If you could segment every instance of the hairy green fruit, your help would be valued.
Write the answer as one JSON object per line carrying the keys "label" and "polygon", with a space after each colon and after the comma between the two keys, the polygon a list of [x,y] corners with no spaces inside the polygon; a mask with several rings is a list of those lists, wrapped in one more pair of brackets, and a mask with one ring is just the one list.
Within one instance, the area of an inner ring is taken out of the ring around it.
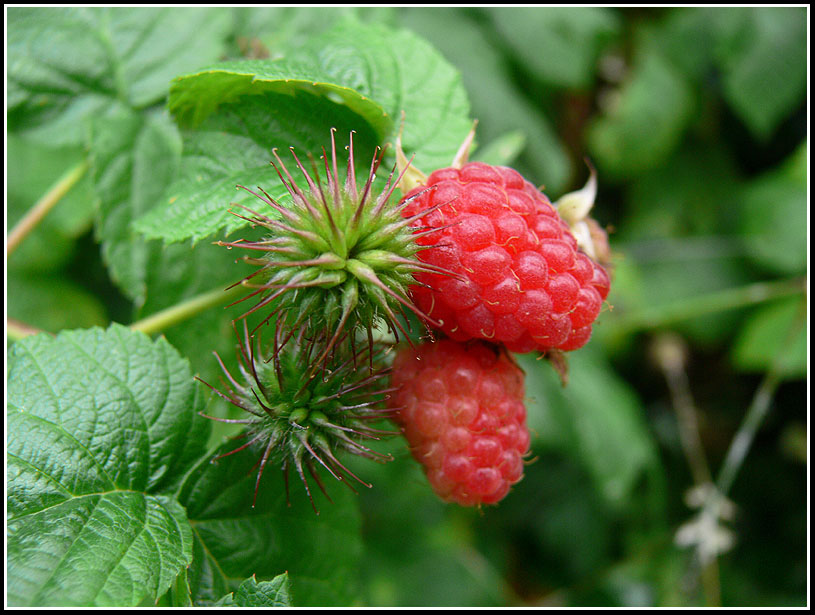
{"label": "hairy green fruit", "polygon": [[390,200],[401,178],[394,167],[378,196],[373,192],[374,180],[383,157],[379,147],[374,154],[367,177],[358,185],[355,169],[352,132],[349,141],[345,181],[340,180],[333,129],[330,156],[323,150],[326,184],[321,181],[316,162],[312,160],[311,174],[292,150],[292,155],[308,186],[302,190],[275,152],[276,169],[291,198],[288,207],[276,201],[260,188],[261,195],[239,185],[271,207],[272,215],[267,215],[250,210],[246,220],[269,229],[271,235],[260,241],[219,242],[225,246],[252,250],[263,256],[243,259],[261,268],[242,280],[243,285],[254,289],[246,298],[257,297],[257,302],[244,316],[265,309],[269,310],[260,324],[274,320],[278,326],[303,331],[308,338],[324,340],[322,356],[315,358],[321,363],[341,338],[352,340],[357,332],[366,331],[370,342],[373,328],[383,322],[398,337],[398,330],[407,336],[397,317],[408,308],[426,321],[427,317],[410,300],[407,288],[416,283],[413,275],[418,272],[441,273],[437,267],[423,263],[416,258],[418,247],[415,225],[420,215],[406,218],[401,214],[404,205]]}
{"label": "hairy green fruit", "polygon": [[[366,440],[376,440],[396,433],[371,427],[371,423],[390,416],[391,411],[381,408],[382,398],[389,391],[384,384],[389,370],[383,367],[382,349],[377,346],[331,358],[320,364],[315,363],[315,357],[324,355],[325,347],[301,336],[281,338],[281,330],[276,328],[269,359],[263,359],[261,339],[250,337],[246,325],[238,343],[239,375],[234,378],[217,354],[217,358],[228,383],[225,391],[219,391],[207,383],[219,396],[248,413],[250,417],[238,419],[209,418],[223,422],[245,425],[247,429],[238,437],[246,439],[246,443],[224,455],[230,455],[251,447],[261,452],[254,496],[268,462],[280,463],[287,477],[290,466],[296,471],[314,505],[306,474],[310,474],[325,494],[315,463],[321,466],[333,477],[351,487],[349,477],[368,487],[372,486],[352,473],[338,458],[342,450],[380,462],[390,461],[391,456],[380,454],[362,443]],[[359,366],[367,363],[368,369],[360,371]]]}

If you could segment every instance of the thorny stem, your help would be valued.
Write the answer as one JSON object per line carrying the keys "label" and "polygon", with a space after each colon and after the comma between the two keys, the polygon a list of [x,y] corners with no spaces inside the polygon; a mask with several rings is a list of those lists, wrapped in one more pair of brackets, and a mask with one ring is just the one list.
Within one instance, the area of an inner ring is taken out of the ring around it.
{"label": "thorny stem", "polygon": [[34,205],[15,226],[7,237],[7,256],[11,254],[27,236],[84,175],[88,168],[88,162],[82,161],[66,172]]}
{"label": "thorny stem", "polygon": [[130,329],[140,331],[149,335],[161,332],[170,327],[180,323],[208,309],[226,304],[232,299],[241,295],[245,292],[245,288],[240,284],[226,291],[220,287],[168,308],[131,324]]}

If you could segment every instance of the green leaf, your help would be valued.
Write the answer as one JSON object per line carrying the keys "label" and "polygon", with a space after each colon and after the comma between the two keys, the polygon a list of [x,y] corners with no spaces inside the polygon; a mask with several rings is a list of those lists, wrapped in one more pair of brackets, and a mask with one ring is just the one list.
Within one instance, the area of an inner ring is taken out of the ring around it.
{"label": "green leaf", "polygon": [[172,489],[202,451],[208,425],[196,412],[203,404],[187,363],[165,340],[155,341],[115,324],[106,330],[94,329],[63,332],[56,337],[42,334],[25,338],[10,349],[8,381],[8,573],[9,601],[16,605],[43,606],[137,605],[145,598],[154,600],[166,591],[181,570],[191,562],[192,536],[183,508],[173,499],[163,494]]}
{"label": "green leaf", "polygon": [[521,8],[489,8],[489,15],[504,42],[523,64],[525,68],[545,82],[558,87],[584,89],[590,86],[595,73],[595,66],[602,49],[617,36],[620,30],[620,24],[616,14],[607,8],[585,7],[551,7]]}
{"label": "green leaf", "polygon": [[479,120],[478,133],[479,140],[489,141],[494,140],[511,131],[522,130],[526,137],[526,146],[518,161],[519,169],[526,173],[534,184],[545,184],[549,191],[558,194],[567,188],[571,167],[565,148],[559,141],[553,125],[554,118],[547,117],[541,109],[526,98],[526,94],[515,82],[505,57],[497,48],[488,31],[461,9],[435,7],[431,9],[410,8],[403,13],[403,22],[437,46],[441,53],[461,71],[464,84],[472,102],[472,114]]}
{"label": "green leaf", "polygon": [[341,144],[350,130],[354,130],[358,164],[367,167],[374,145],[395,137],[401,111],[405,112],[404,148],[418,166],[432,169],[449,164],[470,128],[468,103],[457,72],[429,45],[411,33],[346,21],[314,40],[312,44],[275,61],[228,62],[178,79],[172,89],[169,106],[182,126],[195,126],[184,131],[184,155],[179,179],[171,188],[166,199],[138,222],[137,228],[147,236],[171,242],[191,238],[195,241],[226,228],[227,232],[245,226],[247,222],[228,213],[230,202],[259,208],[259,201],[244,191],[235,192],[235,185],[261,186],[273,196],[285,199],[286,193],[270,163],[273,149],[295,147],[300,157],[310,153],[318,157],[323,147],[329,149],[329,128],[337,128]]}
{"label": "green leaf", "polygon": [[177,180],[169,187],[164,199],[149,212],[136,221],[135,228],[151,238],[160,238],[170,242],[191,238],[195,242],[213,234],[228,233],[246,226],[248,222],[233,214],[248,215],[239,205],[273,216],[278,215],[255,196],[235,187],[240,184],[254,191],[260,186],[275,199],[287,203],[290,196],[270,162],[274,159],[273,150],[279,147],[281,157],[295,176],[299,174],[287,149],[294,146],[298,156],[307,163],[307,153],[319,158],[324,147],[330,152],[330,128],[337,128],[338,149],[344,145],[351,130],[357,131],[354,137],[356,159],[368,167],[377,141],[370,128],[345,106],[315,95],[297,91],[292,95],[271,93],[248,97],[235,103],[221,105],[218,113],[209,117],[197,130],[184,132],[183,156]]}
{"label": "green leaf", "polygon": [[139,305],[145,301],[147,268],[149,262],[161,248],[160,244],[147,242],[131,228],[132,221],[153,207],[160,199],[174,177],[181,153],[181,144],[175,128],[165,114],[125,112],[113,117],[96,119],[91,122],[88,140],[90,152],[90,170],[99,203],[96,214],[96,235],[102,246],[102,254],[112,278],[123,291]]}
{"label": "green leaf", "polygon": [[777,272],[789,274],[803,273],[807,268],[808,214],[807,185],[805,173],[806,165],[806,145],[802,144],[794,154],[783,164],[746,184],[741,193],[739,226],[752,260]]}
{"label": "green leaf", "polygon": [[135,606],[146,596],[157,597],[170,585],[189,560],[191,533],[181,506],[172,498],[129,491],[113,491],[83,495],[72,495],[59,503],[50,503],[45,509],[10,519],[7,528],[8,543],[9,603],[16,606]]}
{"label": "green leaf", "polygon": [[196,542],[190,573],[190,583],[194,604],[211,604],[230,590],[237,590],[236,581],[253,575],[260,579],[272,579],[282,570],[288,571],[295,606],[348,606],[357,596],[357,577],[361,554],[360,519],[355,497],[346,487],[327,477],[322,479],[332,502],[323,497],[311,482],[319,515],[315,514],[296,474],[291,480],[288,506],[285,486],[279,468],[266,467],[253,505],[258,461],[263,451],[247,449],[212,461],[213,457],[237,449],[243,442],[239,440],[225,445],[215,454],[202,460],[188,476],[178,495],[192,523]]}
{"label": "green leaf", "polygon": [[778,361],[779,368],[782,375],[789,378],[803,378],[807,373],[808,362],[807,343],[807,335],[805,323],[806,313],[806,304],[800,299],[791,299],[758,308],[746,321],[732,349],[733,363],[740,369],[747,371],[766,371]]}
{"label": "green leaf", "polygon": [[362,24],[353,19],[346,19],[324,34],[311,38],[305,47],[290,50],[280,60],[233,62],[213,66],[193,74],[177,78],[171,90],[169,107],[183,126],[199,123],[222,103],[234,101],[238,96],[272,91],[290,94],[295,90],[304,89],[341,102],[361,117],[374,129],[380,140],[396,136],[401,112],[405,113],[403,144],[408,153],[416,152],[415,165],[432,169],[449,164],[470,127],[469,106],[458,72],[429,44],[409,31],[388,29],[380,25]]}
{"label": "green leaf", "polygon": [[222,104],[234,102],[247,95],[258,95],[270,92],[293,95],[302,89],[342,103],[373,127],[381,140],[389,131],[391,120],[382,106],[351,86],[333,83],[334,76],[316,62],[315,58],[306,55],[303,59],[253,60],[225,62],[204,69],[196,73],[179,77],[175,80],[170,91],[169,108],[179,125],[185,128],[198,126]]}
{"label": "green leaf", "polygon": [[275,577],[270,581],[263,581],[259,582],[253,577],[245,580],[234,593],[229,594],[217,602],[214,606],[257,607],[290,607],[291,603],[288,573],[284,573]]}
{"label": "green leaf", "polygon": [[655,51],[646,50],[619,92],[609,98],[606,111],[588,128],[587,139],[592,153],[602,171],[619,176],[634,175],[659,166],[667,159],[678,144],[691,117],[694,104],[691,91],[683,76]]}
{"label": "green leaf", "polygon": [[222,9],[158,8],[17,8],[9,10],[8,48],[9,125],[14,129],[23,129],[42,141],[54,144],[80,144],[85,120],[111,115],[127,107],[142,108],[161,101],[166,95],[170,80],[177,75],[213,61],[221,55],[230,24],[229,14]]}
{"label": "green leaf", "polygon": [[519,363],[526,373],[529,428],[536,435],[535,446],[558,450],[574,457],[588,472],[605,500],[616,506],[622,506],[644,472],[657,461],[654,441],[647,428],[642,406],[636,395],[611,369],[600,355],[586,349],[569,355],[569,385],[562,387],[558,376],[547,362],[537,360],[531,355],[519,356]]}
{"label": "green leaf", "polygon": [[739,223],[739,192],[742,186],[735,163],[724,148],[714,147],[707,143],[690,142],[679,149],[666,163],[639,176],[628,185],[626,214],[620,217],[619,228],[612,238],[617,245],[634,241],[643,243],[648,242],[654,247],[671,238],[685,237],[696,238],[710,238],[709,244],[717,247],[722,254],[733,253],[737,241],[730,232],[721,237],[722,229],[731,229]]}
{"label": "green leaf", "polygon": [[722,35],[717,48],[718,64],[723,74],[724,97],[755,135],[764,139],[769,138],[779,123],[804,102],[807,78],[807,11],[805,7],[752,7],[734,10],[741,11],[738,27]]}

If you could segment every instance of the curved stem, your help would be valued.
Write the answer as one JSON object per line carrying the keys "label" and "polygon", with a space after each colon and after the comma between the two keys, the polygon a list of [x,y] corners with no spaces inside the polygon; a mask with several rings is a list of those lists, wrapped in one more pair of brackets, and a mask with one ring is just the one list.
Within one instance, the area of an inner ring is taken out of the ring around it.
{"label": "curved stem", "polygon": [[773,299],[800,294],[806,291],[806,278],[795,278],[786,280],[756,283],[741,287],[723,290],[675,302],[671,305],[643,309],[622,315],[617,318],[608,318],[606,323],[627,333],[641,329],[650,329],[695,317],[757,304]]}
{"label": "curved stem", "polygon": [[47,214],[69,191],[84,175],[88,168],[88,162],[82,161],[64,174],[48,191],[24,216],[14,227],[7,237],[7,256],[11,254],[25,238],[41,221]]}
{"label": "curved stem", "polygon": [[197,296],[147,317],[131,324],[130,328],[150,335],[161,332],[170,327],[180,323],[208,309],[223,305],[245,292],[243,285],[239,284],[232,288],[225,290],[221,287]]}
{"label": "curved stem", "polygon": [[[784,366],[788,356],[785,351],[794,337],[805,323],[805,301],[802,308],[790,327],[785,340],[762,381],[729,447],[714,487],[710,489],[700,513],[700,519],[707,519],[710,528],[718,526],[720,519],[729,518],[725,507],[732,507],[727,496],[741,468],[761,425],[771,406],[774,393],[783,379]],[[717,605],[720,598],[716,551],[711,559],[706,565],[702,557],[702,578],[705,588],[708,606]]]}
{"label": "curved stem", "polygon": [[723,496],[728,493],[760,427],[771,405],[775,391],[781,382],[790,343],[805,324],[805,303],[793,322],[781,347],[760,385],[740,426],[730,445],[716,481],[717,490]]}

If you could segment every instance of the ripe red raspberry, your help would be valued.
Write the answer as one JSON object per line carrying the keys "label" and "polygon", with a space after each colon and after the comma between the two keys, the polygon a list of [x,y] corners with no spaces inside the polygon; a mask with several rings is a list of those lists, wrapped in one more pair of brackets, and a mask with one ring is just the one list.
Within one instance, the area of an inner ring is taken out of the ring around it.
{"label": "ripe red raspberry", "polygon": [[414,277],[419,284],[411,288],[414,301],[428,316],[442,323],[442,330],[453,339],[461,341],[480,338],[503,344],[513,352],[544,351],[554,349],[568,351],[584,346],[591,334],[591,327],[608,295],[610,282],[606,270],[579,248],[575,236],[546,196],[513,169],[473,161],[458,168],[446,168],[433,172],[424,184],[410,190],[403,199],[403,216],[410,217],[426,211],[413,225],[424,231],[417,240],[420,245],[434,248],[420,251],[418,257],[426,264],[448,269],[454,276],[424,271]]}
{"label": "ripe red raspberry", "polygon": [[530,441],[524,403],[524,373],[507,355],[495,346],[478,341],[465,344],[446,339],[414,348],[404,348],[395,357],[392,374],[392,384],[397,390],[389,402],[409,444],[414,458],[422,464],[433,489],[444,500],[467,506],[496,503],[506,496],[511,486],[519,481],[523,474],[522,456],[527,453]]}

